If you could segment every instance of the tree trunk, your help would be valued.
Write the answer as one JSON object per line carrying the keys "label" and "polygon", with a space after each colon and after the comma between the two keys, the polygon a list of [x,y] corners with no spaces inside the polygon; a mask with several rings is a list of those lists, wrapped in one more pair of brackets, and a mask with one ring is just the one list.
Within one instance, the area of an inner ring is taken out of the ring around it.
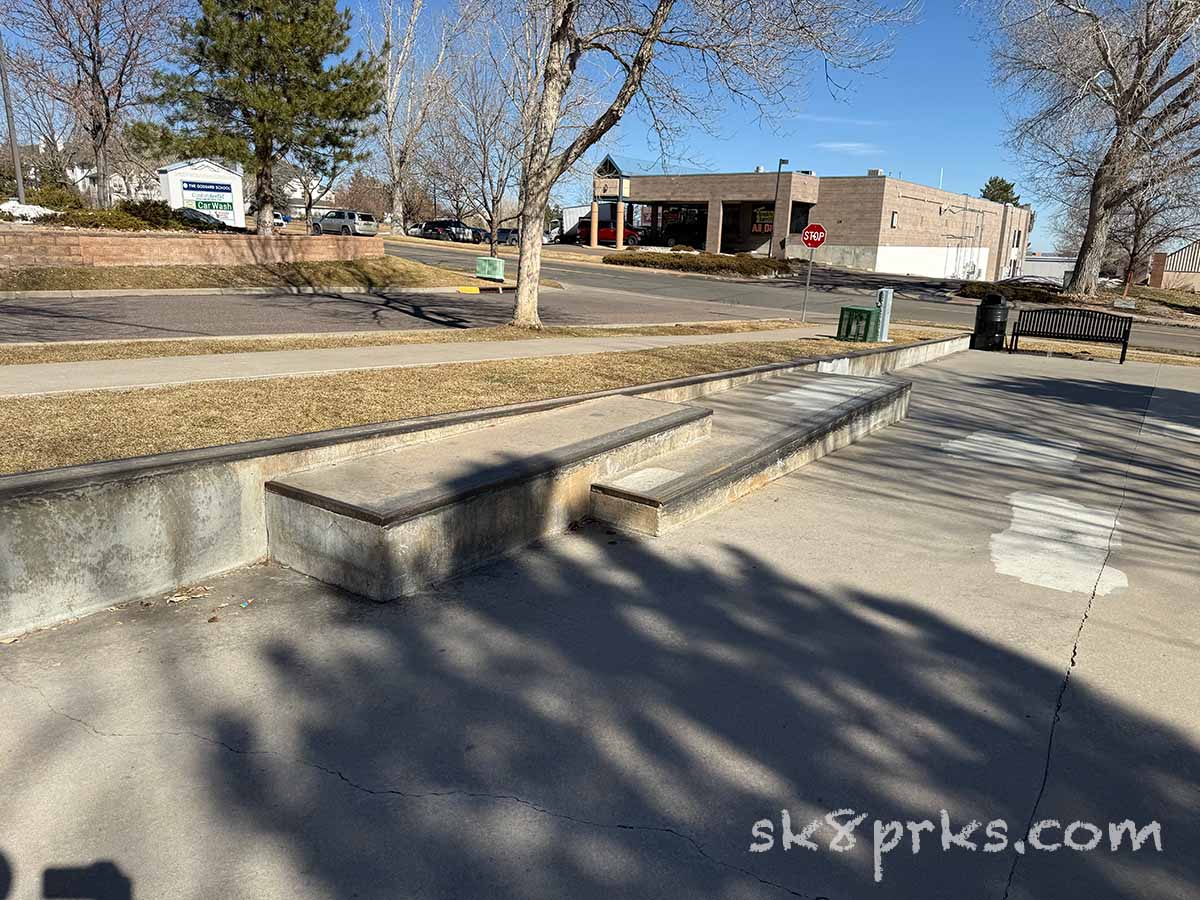
{"label": "tree trunk", "polygon": [[104,138],[97,138],[93,143],[95,161],[97,197],[97,207],[103,209],[109,208],[111,204],[107,151]]}
{"label": "tree trunk", "polygon": [[1123,137],[1119,133],[1095,173],[1089,193],[1088,219],[1072,278],[1067,288],[1068,293],[1094,296],[1097,292],[1101,266],[1108,246],[1108,234],[1115,202],[1114,198],[1121,180],[1116,161],[1124,145]]}
{"label": "tree trunk", "polygon": [[543,221],[549,200],[549,185],[540,184],[541,178],[537,185],[527,185],[521,201],[521,213],[519,217],[519,251],[516,295],[512,325],[541,329],[542,325],[538,312],[541,255],[542,251],[541,230],[531,226]]}
{"label": "tree trunk", "polygon": [[257,231],[259,235],[273,235],[273,223],[272,160],[269,154],[261,152],[258,155],[255,179],[255,200],[257,208],[256,219]]}
{"label": "tree trunk", "polygon": [[392,234],[404,234],[406,230],[406,213],[401,179],[393,175],[391,180],[390,191],[390,199],[392,218]]}

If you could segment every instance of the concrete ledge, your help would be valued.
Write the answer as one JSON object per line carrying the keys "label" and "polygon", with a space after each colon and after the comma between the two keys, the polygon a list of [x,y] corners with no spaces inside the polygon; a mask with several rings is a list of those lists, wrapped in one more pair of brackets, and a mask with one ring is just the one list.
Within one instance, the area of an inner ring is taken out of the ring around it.
{"label": "concrete ledge", "polygon": [[627,395],[678,402],[783,372],[843,367],[852,375],[897,370],[967,350],[969,336],[958,335],[914,345],[748,368],[562,398],[208,448],[183,451],[0,477],[0,635],[11,635],[93,612],[114,604],[160,593],[267,556],[264,483],[283,475],[479,428],[491,423],[601,397]]}
{"label": "concrete ledge", "polygon": [[732,448],[738,455],[720,463],[641,490],[619,480],[615,482],[592,484],[591,518],[625,530],[658,536],[723,507],[797,469],[907,416],[911,383],[889,378],[869,392],[831,407],[810,418],[803,427],[776,438],[748,452],[741,446]]}
{"label": "concrete ledge", "polygon": [[[449,439],[432,446],[382,455],[268,485],[266,504],[270,556],[292,568],[342,588],[381,601],[407,595],[548,535],[561,532],[587,514],[590,482],[706,436],[712,412],[641,399],[612,397],[596,400],[493,429],[486,442]],[[528,456],[529,448],[545,444],[548,450]],[[576,431],[591,432],[581,441],[570,440]],[[410,470],[417,487],[409,489]]]}

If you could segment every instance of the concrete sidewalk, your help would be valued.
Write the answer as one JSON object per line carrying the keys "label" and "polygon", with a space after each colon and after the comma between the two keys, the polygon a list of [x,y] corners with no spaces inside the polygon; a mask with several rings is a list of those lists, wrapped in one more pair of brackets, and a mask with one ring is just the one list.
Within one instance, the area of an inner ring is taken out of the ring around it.
{"label": "concrete sidewalk", "polygon": [[[404,602],[374,605],[270,564],[207,580],[208,593],[172,604],[159,597],[0,645],[0,870],[12,870],[12,898],[37,897],[49,871],[98,863],[117,868],[140,898],[605,900],[654,898],[892,900],[1176,899],[1200,897],[1200,709],[1200,604],[1200,370],[968,352],[904,374],[914,381],[912,417],[664,538],[639,541],[589,525]],[[1108,822],[1161,823],[1162,844],[1110,850]],[[944,845],[940,810],[955,833],[972,821],[1007,824],[1005,848],[981,824],[958,845]],[[1095,823],[1103,837],[1088,853],[1063,844],[1071,822]],[[921,825],[890,844],[874,868],[875,824]],[[824,816],[846,808],[868,817],[838,843]],[[1017,846],[1031,821],[1058,820],[1040,835],[1057,853]],[[782,809],[795,835],[816,819],[813,849],[783,843]]]}
{"label": "concrete sidewalk", "polygon": [[407,367],[524,358],[535,358],[642,350],[685,345],[788,341],[830,334],[830,325],[813,325],[768,331],[704,335],[626,336],[419,344],[304,350],[252,352],[212,355],[0,366],[0,396],[24,396],[85,390],[135,388],[204,381],[263,378],[381,368]]}

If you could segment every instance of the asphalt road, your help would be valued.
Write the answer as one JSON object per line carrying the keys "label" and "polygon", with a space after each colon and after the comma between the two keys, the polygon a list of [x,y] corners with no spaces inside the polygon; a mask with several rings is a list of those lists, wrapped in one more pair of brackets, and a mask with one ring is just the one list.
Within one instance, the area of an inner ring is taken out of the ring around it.
{"label": "asphalt road", "polygon": [[[615,298],[617,292],[649,299],[673,298],[707,302],[716,308],[746,309],[748,317],[762,316],[766,310],[798,318],[804,306],[804,277],[763,281],[739,281],[577,264],[547,259],[542,266],[545,276],[564,283],[571,294],[589,298],[606,293]],[[876,291],[887,286],[894,289],[893,318],[972,328],[975,318],[975,303],[946,297],[953,284],[936,279],[814,268],[807,304],[807,318],[813,321],[837,322],[840,307],[847,304],[874,305]],[[1132,333],[1132,346],[1200,352],[1200,330],[1136,323]],[[388,245],[388,252],[430,264],[473,272],[473,255],[456,248],[406,243]]]}
{"label": "asphalt road", "polygon": [[[631,539],[586,526],[405,602],[369,604],[275,566],[256,566],[208,580],[210,594],[176,604],[131,605],[0,646],[0,872],[9,869],[13,899],[40,897],[43,880],[74,868],[78,889],[54,896],[542,900],[648,898],[888,900],[1182,900],[1200,895],[1199,605],[1200,369],[967,353],[903,373],[914,381],[912,417],[662,539]],[[1161,845],[1110,849],[1109,822],[1159,823]],[[1075,821],[1101,829],[1091,851],[1061,845]],[[816,820],[812,849],[783,845],[785,809],[794,834]],[[847,841],[824,818],[843,823],[865,814]],[[1041,847],[1024,844],[1029,823],[1041,821]],[[957,845],[947,840],[974,820],[980,824]]]}
{"label": "asphalt road", "polygon": [[[383,295],[351,294],[116,297],[50,300],[0,300],[0,342],[237,335],[486,326],[503,324],[511,319],[511,298],[488,295],[438,295],[391,292]],[[804,280],[739,281],[546,261],[544,275],[565,285],[565,290],[544,289],[540,311],[547,325],[665,322],[800,316],[804,302]],[[936,280],[816,269],[806,305],[808,321],[833,324],[843,304],[873,304],[876,289],[887,286],[895,288],[894,317],[897,321],[922,321],[971,329],[975,307],[968,302],[947,300],[947,284]],[[1133,346],[1200,353],[1200,330],[1140,324],[1133,328]],[[459,248],[409,243],[387,245],[391,253],[457,270],[473,271],[475,253]]]}

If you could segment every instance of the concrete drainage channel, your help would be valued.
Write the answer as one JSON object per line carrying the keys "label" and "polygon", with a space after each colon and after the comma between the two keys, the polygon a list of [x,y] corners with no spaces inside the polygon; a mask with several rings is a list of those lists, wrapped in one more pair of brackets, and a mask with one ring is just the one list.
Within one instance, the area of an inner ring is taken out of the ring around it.
{"label": "concrete drainage channel", "polygon": [[[573,397],[241,444],[0,477],[0,636],[10,636],[176,588],[270,556],[323,580],[378,599],[402,596],[590,516],[652,535],[716,509],[779,476],[904,416],[910,387],[898,378],[871,378],[966,350],[968,335],[915,344],[743,369]],[[489,428],[487,441],[472,432]]]}

